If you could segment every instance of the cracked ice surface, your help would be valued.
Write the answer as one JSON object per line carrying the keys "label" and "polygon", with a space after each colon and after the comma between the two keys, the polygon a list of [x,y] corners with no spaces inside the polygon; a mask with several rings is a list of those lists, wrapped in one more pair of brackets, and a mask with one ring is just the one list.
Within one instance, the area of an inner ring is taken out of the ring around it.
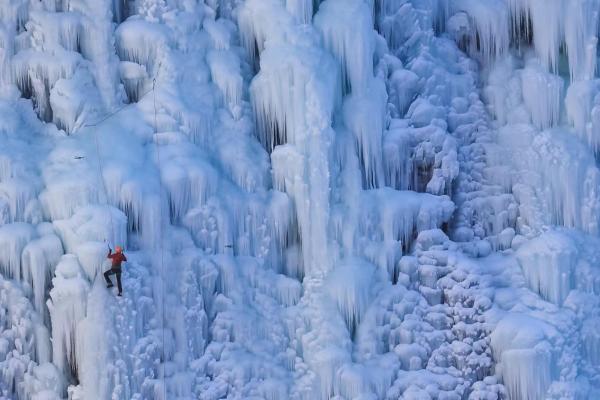
{"label": "cracked ice surface", "polygon": [[[593,0],[13,0],[0,3],[0,400],[158,399],[461,399],[478,400],[593,399],[600,396],[600,174],[597,163],[600,140],[600,80],[596,72],[599,1]],[[126,247],[122,299],[104,288],[107,246]]]}

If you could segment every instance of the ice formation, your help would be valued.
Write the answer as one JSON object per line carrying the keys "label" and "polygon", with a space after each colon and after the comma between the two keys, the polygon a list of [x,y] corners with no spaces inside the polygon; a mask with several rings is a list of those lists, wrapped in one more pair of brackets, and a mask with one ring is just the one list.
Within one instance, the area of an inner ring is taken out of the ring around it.
{"label": "ice formation", "polygon": [[[13,0],[0,3],[0,400],[179,399],[462,399],[475,400],[594,399],[600,397],[600,227],[600,79],[597,72],[599,0]],[[119,244],[129,257],[123,268],[123,298],[105,289],[102,274],[109,266],[107,251]]]}

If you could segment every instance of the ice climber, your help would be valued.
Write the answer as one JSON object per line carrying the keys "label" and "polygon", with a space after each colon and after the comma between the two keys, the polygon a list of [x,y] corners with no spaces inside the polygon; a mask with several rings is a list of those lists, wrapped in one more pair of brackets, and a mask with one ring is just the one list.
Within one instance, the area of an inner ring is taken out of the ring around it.
{"label": "ice climber", "polygon": [[107,283],[107,288],[110,288],[114,286],[109,276],[114,274],[116,275],[118,290],[118,296],[122,296],[122,290],[121,275],[122,271],[121,266],[122,262],[127,261],[127,259],[123,252],[123,248],[117,245],[115,249],[116,253],[112,253],[112,249],[109,247],[107,258],[111,259],[112,264],[111,269],[105,272],[104,276]]}

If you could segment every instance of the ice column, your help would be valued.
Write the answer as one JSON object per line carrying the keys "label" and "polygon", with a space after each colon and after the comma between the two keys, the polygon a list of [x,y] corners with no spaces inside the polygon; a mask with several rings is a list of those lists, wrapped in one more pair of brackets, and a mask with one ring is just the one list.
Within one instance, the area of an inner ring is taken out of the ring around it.
{"label": "ice column", "polygon": [[53,363],[67,376],[76,377],[78,373],[78,366],[76,333],[77,325],[86,316],[86,307],[89,288],[89,284],[84,278],[77,257],[69,254],[63,256],[56,268],[56,276],[52,281],[53,287],[50,293],[50,298],[47,303],[52,323],[52,343]]}
{"label": "ice column", "polygon": [[52,233],[30,242],[25,247],[22,254],[23,279],[30,284],[33,290],[33,303],[36,310],[40,315],[45,316],[45,300],[50,280],[54,274],[54,269],[63,253],[63,247],[61,241],[56,235]]}
{"label": "ice column", "polygon": [[504,1],[496,0],[458,0],[449,3],[453,13],[464,11],[469,16],[469,20],[474,27],[470,33],[468,46],[471,54],[480,53],[486,61],[488,61],[498,57],[508,50],[509,42],[509,20],[508,9]]}
{"label": "ice column", "polygon": [[252,82],[251,89],[253,104],[257,118],[261,141],[270,150],[277,144],[287,144],[275,148],[272,155],[274,175],[277,186],[286,190],[295,201],[302,244],[304,266],[311,268],[324,265],[327,261],[326,251],[329,204],[329,170],[328,149],[331,138],[331,124],[333,111],[337,103],[337,74],[334,62],[327,54],[312,46],[282,45],[266,49],[261,58],[261,71]]}
{"label": "ice column", "polygon": [[552,380],[554,370],[552,346],[548,339],[556,334],[553,328],[545,322],[522,314],[514,313],[505,317],[498,323],[491,336],[491,343],[495,358],[499,363],[498,367],[509,395],[510,400],[532,400],[544,398]]}
{"label": "ice column", "polygon": [[532,290],[540,294],[543,298],[560,306],[574,286],[574,271],[578,258],[578,251],[572,240],[566,235],[556,232],[547,232],[527,242],[518,249],[517,256],[527,283]]}
{"label": "ice column", "polygon": [[323,38],[324,45],[335,57],[340,64],[342,85],[345,93],[351,92],[358,93],[367,88],[373,76],[373,72],[375,39],[373,27],[372,12],[363,0],[327,0],[320,5],[319,10],[314,19],[314,25],[320,32]]}

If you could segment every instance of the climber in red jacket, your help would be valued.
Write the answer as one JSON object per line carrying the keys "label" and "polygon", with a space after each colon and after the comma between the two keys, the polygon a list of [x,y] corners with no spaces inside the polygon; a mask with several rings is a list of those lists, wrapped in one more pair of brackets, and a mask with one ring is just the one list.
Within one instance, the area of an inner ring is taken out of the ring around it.
{"label": "climber in red jacket", "polygon": [[122,292],[121,275],[122,272],[121,267],[121,263],[127,261],[127,259],[123,252],[122,246],[116,246],[116,252],[112,254],[112,249],[109,247],[107,258],[111,259],[112,265],[111,269],[105,272],[104,276],[107,283],[107,288],[110,288],[114,286],[109,276],[114,274],[116,275],[118,290],[118,296],[122,296]]}

